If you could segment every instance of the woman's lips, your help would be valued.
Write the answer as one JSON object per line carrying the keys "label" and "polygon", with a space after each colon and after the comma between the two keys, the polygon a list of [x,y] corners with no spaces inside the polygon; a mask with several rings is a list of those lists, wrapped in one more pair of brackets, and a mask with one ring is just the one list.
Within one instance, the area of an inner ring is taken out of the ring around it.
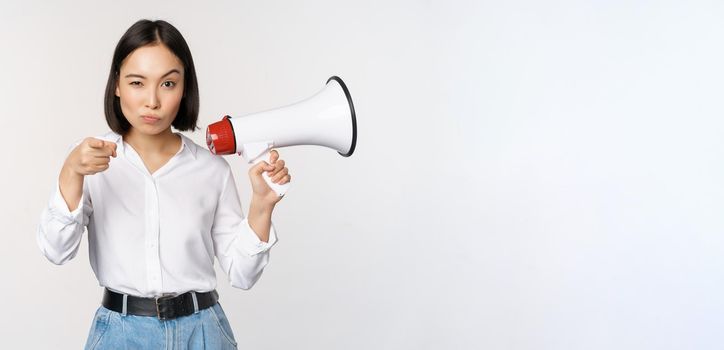
{"label": "woman's lips", "polygon": [[155,123],[160,120],[160,118],[153,116],[144,116],[140,117],[144,120],[144,122],[151,124]]}

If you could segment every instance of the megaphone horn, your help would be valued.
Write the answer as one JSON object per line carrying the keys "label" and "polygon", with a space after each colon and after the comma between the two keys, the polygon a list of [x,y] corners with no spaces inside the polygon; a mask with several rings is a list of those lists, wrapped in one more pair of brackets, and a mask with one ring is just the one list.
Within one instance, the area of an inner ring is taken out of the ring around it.
{"label": "megaphone horn", "polygon": [[[302,101],[286,106],[240,117],[223,116],[222,120],[209,125],[206,132],[206,142],[210,151],[216,155],[241,154],[247,162],[255,164],[263,160],[268,160],[270,149],[298,145],[317,145],[335,149],[341,156],[348,157],[352,155],[356,147],[357,135],[356,115],[349,90],[340,77],[333,76],[328,79],[324,88],[312,96]],[[263,175],[267,183],[278,195],[283,196],[290,184],[279,185],[272,182],[265,171]]]}

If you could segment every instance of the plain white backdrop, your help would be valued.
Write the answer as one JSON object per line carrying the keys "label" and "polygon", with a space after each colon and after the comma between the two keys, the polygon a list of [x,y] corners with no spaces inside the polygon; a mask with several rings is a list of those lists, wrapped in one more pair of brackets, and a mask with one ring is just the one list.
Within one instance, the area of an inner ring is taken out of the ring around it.
{"label": "plain white backdrop", "polygon": [[[359,138],[355,156],[345,159],[329,149],[303,146],[279,150],[294,177],[291,189],[274,213],[280,240],[259,283],[249,291],[231,288],[220,269],[218,289],[241,349],[721,349],[724,345],[724,140],[724,63],[724,5],[717,1],[263,1],[202,2],[92,1],[47,2],[7,0],[0,3],[0,117],[2,121],[2,243],[0,247],[0,347],[7,349],[79,349],[83,345],[102,291],[89,267],[86,238],[76,258],[60,267],[45,260],[35,242],[35,230],[69,146],[76,140],[107,132],[101,101],[113,50],[122,33],[139,18],[168,20],[183,33],[194,55],[201,91],[200,131],[186,134],[201,144],[205,127],[225,114],[241,115],[296,102],[319,90],[330,75],[341,75],[351,92],[358,114]],[[230,156],[244,208],[248,208],[249,188],[245,162]]]}

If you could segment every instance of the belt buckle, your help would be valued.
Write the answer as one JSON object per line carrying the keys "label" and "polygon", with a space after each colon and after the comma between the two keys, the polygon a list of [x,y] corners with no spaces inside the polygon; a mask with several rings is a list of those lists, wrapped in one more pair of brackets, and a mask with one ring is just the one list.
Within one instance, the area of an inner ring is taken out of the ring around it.
{"label": "belt buckle", "polygon": [[[163,296],[155,298],[155,304],[157,313],[157,317],[161,320],[166,320],[174,317],[167,317],[166,312],[162,313],[160,306],[160,304],[164,302],[173,298],[173,296],[169,295],[165,296]],[[168,308],[164,308],[164,312],[168,310]]]}

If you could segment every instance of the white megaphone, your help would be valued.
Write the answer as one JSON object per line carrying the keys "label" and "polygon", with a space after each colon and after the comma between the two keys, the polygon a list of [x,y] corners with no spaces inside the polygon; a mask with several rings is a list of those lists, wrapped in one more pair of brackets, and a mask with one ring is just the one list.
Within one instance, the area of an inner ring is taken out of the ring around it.
{"label": "white megaphone", "polygon": [[[253,164],[269,159],[269,153],[272,148],[276,148],[297,145],[317,145],[335,149],[341,156],[348,157],[354,152],[357,138],[356,116],[351,96],[344,82],[338,76],[333,76],[328,79],[325,87],[314,95],[302,101],[283,107],[239,117],[224,116],[222,120],[208,126],[206,133],[206,140],[209,150],[216,155],[241,154],[248,163]],[[272,182],[265,171],[263,175],[266,182],[279,196],[283,196],[289,188],[289,184],[279,185]]]}

